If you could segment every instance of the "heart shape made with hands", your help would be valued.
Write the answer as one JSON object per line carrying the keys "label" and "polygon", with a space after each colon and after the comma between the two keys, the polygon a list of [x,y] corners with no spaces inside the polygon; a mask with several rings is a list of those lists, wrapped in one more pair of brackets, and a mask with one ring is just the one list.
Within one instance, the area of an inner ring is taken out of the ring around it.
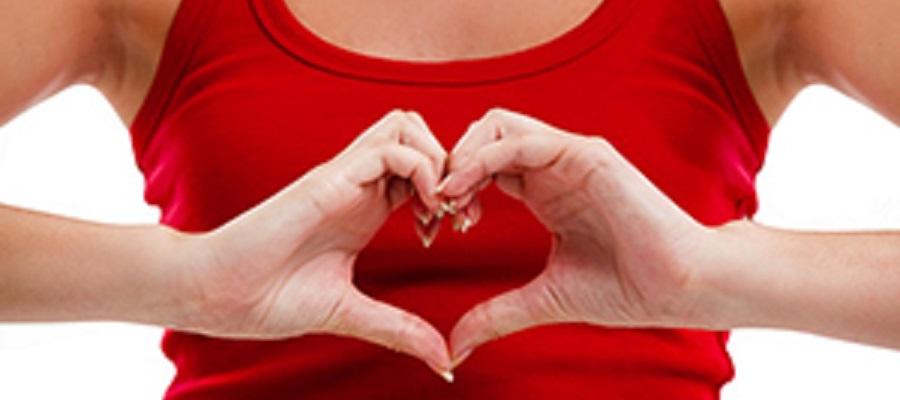
{"label": "heart shape made with hands", "polygon": [[451,151],[432,197],[413,191],[413,206],[418,234],[427,248],[433,241],[444,216],[452,216],[455,231],[466,232],[482,218],[477,194],[493,182],[504,193],[526,204],[535,216],[553,235],[553,245],[544,271],[524,286],[499,295],[475,306],[463,315],[452,330],[449,340],[451,366],[435,368],[446,378],[452,379],[450,372],[464,360],[480,345],[508,334],[541,325],[570,322],[582,322],[615,326],[672,326],[692,323],[672,317],[688,314],[697,307],[683,292],[690,273],[683,265],[671,262],[673,254],[683,255],[685,244],[707,239],[703,227],[677,206],[601,137],[566,132],[526,115],[496,108],[472,124]]}

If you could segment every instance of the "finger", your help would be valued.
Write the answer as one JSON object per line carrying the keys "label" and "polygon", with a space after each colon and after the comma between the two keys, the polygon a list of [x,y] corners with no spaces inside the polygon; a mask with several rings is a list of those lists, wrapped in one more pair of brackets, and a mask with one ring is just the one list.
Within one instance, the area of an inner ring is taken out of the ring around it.
{"label": "finger", "polygon": [[411,208],[415,217],[414,225],[416,233],[425,248],[430,248],[439,232],[442,217],[431,212],[422,202],[417,196],[414,195]]}
{"label": "finger", "polygon": [[472,154],[482,147],[492,142],[499,140],[510,133],[506,123],[508,119],[507,111],[499,109],[495,109],[488,112],[480,119],[470,124],[467,130],[459,140],[451,151],[449,160],[448,167],[451,172],[457,167],[462,164],[472,156]]}
{"label": "finger", "polygon": [[419,113],[412,111],[408,111],[407,116],[418,129],[412,130],[401,137],[401,143],[408,144],[426,154],[431,158],[435,165],[437,176],[443,176],[444,168],[447,158],[447,152],[437,139],[423,117]]}
{"label": "finger", "polygon": [[482,215],[482,210],[481,201],[477,195],[469,204],[464,211],[466,216],[470,219],[472,227],[480,222]]}
{"label": "finger", "polygon": [[386,144],[393,144],[397,143],[409,146],[422,152],[428,156],[434,166],[436,175],[442,176],[447,153],[437,140],[424,120],[418,113],[399,110],[393,110],[384,116],[360,135],[351,147],[355,148],[367,146],[374,147]]}
{"label": "finger", "polygon": [[453,208],[460,209],[465,207],[482,191],[486,188],[492,183],[493,179],[492,177],[485,177],[478,185],[471,190],[460,196],[449,200],[448,201],[453,203]]}
{"label": "finger", "polygon": [[555,135],[528,135],[514,138],[503,139],[486,145],[473,154],[465,163],[450,173],[439,185],[440,195],[448,197],[461,196],[475,186],[482,180],[495,174],[501,173],[510,174],[520,174],[525,171],[534,170],[549,167],[556,163],[562,157],[567,149],[567,141],[562,137]]}
{"label": "finger", "polygon": [[416,222],[421,225],[425,225],[431,222],[435,217],[435,216],[422,201],[418,196],[413,196],[411,203],[411,209],[415,218]]}
{"label": "finger", "polygon": [[441,218],[436,217],[425,223],[416,222],[415,226],[416,232],[422,243],[423,247],[430,248],[434,241],[435,241],[440,229],[441,223]]}
{"label": "finger", "polygon": [[474,196],[464,208],[458,213],[453,216],[454,219],[453,224],[454,229],[460,233],[466,233],[478,223],[481,217],[481,206],[477,196]]}
{"label": "finger", "polygon": [[421,318],[391,305],[375,300],[358,291],[354,291],[346,296],[335,313],[336,320],[329,324],[326,332],[352,337],[379,345],[421,359],[441,375],[452,369],[446,343],[441,334],[430,324]]}
{"label": "finger", "polygon": [[356,137],[352,143],[346,147],[342,154],[345,154],[361,147],[372,147],[389,142],[396,142],[397,132],[397,127],[402,124],[397,122],[407,118],[404,111],[396,109],[387,113]]}
{"label": "finger", "polygon": [[478,305],[466,313],[455,326],[450,336],[450,345],[455,366],[471,354],[474,349],[487,342],[516,332],[541,325],[562,321],[563,300],[542,275],[523,287],[505,293]]}
{"label": "finger", "polygon": [[409,147],[397,144],[383,145],[367,151],[358,158],[348,177],[355,184],[362,185],[371,183],[388,175],[409,179],[422,200],[432,210],[439,206],[439,201],[434,193],[435,183],[437,179],[430,161],[423,153]]}
{"label": "finger", "polygon": [[466,132],[451,151],[448,166],[451,172],[455,170],[458,165],[465,164],[468,159],[481,148],[492,142],[508,138],[534,134],[562,134],[562,131],[537,119],[524,114],[500,108],[496,108],[489,111],[480,119],[470,125]]}

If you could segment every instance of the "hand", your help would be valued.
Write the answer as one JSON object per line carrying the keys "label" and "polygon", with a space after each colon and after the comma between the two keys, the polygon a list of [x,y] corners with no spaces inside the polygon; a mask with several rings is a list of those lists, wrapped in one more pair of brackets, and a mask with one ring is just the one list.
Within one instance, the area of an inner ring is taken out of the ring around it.
{"label": "hand", "polygon": [[327,333],[352,337],[373,342],[422,359],[438,372],[449,371],[450,363],[444,338],[436,329],[419,317],[366,296],[352,285],[353,265],[358,255],[391,213],[411,197],[416,197],[420,213],[435,215],[440,203],[433,192],[444,168],[446,153],[418,114],[393,111],[369,129],[332,160],[319,166],[274,196],[220,228],[202,237],[201,244],[210,256],[191,270],[191,278],[197,293],[191,329],[214,335],[233,338],[276,339],[312,333]]}
{"label": "hand", "polygon": [[524,202],[554,236],[553,246],[544,272],[523,287],[500,295],[475,307],[463,316],[451,333],[450,340],[456,365],[476,347],[490,340],[521,330],[540,325],[569,322],[584,322],[609,326],[681,326],[697,324],[705,318],[701,309],[692,265],[686,262],[706,242],[707,230],[674,204],[602,138],[568,133],[526,116],[503,110],[494,110],[472,125],[451,153],[448,176],[439,186],[439,194],[459,208],[465,226],[478,223],[477,192],[493,179],[503,192]]}

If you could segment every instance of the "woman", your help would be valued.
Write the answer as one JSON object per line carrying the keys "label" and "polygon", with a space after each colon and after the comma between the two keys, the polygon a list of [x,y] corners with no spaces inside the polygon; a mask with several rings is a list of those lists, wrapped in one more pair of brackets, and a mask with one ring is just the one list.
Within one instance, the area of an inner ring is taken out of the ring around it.
{"label": "woman", "polygon": [[[163,348],[179,369],[168,399],[291,398],[714,398],[733,372],[725,350],[726,329],[755,325],[794,329],[898,348],[898,234],[822,234],[779,231],[750,223],[756,205],[752,179],[762,163],[769,128],[801,87],[826,82],[900,121],[898,30],[890,23],[900,12],[896,1],[800,0],[612,0],[452,2],[281,0],[52,1],[35,4],[2,3],[2,120],[72,83],[87,82],[102,90],[131,129],[137,161],[147,180],[146,199],[163,210],[161,226],[103,226],[10,208],[0,208],[2,320],[123,320],[171,327]],[[463,235],[437,235],[445,218]],[[416,357],[451,381],[450,386],[417,364]],[[396,211],[410,199],[414,220]]]}

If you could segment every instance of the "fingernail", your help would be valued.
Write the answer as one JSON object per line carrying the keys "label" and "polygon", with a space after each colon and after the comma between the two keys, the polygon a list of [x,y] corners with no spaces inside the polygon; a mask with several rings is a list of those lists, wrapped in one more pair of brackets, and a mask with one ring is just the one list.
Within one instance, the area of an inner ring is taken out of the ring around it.
{"label": "fingernail", "polygon": [[423,247],[430,248],[435,240],[438,233],[440,229],[440,221],[439,217],[438,219],[433,219],[426,224],[415,224],[416,232],[422,242]]}
{"label": "fingernail", "polygon": [[440,206],[443,212],[447,213],[452,215],[457,213],[458,211],[456,203],[454,200],[451,200],[447,202],[442,202],[441,201]]}
{"label": "fingernail", "polygon": [[429,362],[425,363],[439,376],[447,382],[451,384],[454,380],[454,375],[452,371],[448,369],[437,367]]}
{"label": "fingernail", "polygon": [[416,217],[422,225],[426,225],[430,224],[434,217],[434,215],[429,212],[421,213],[423,212],[416,212]]}
{"label": "fingernail", "polygon": [[471,228],[473,224],[472,220],[467,216],[463,216],[460,218],[455,218],[454,223],[453,229],[458,232],[463,234],[467,232]]}
{"label": "fingernail", "polygon": [[439,372],[439,374],[443,379],[449,383],[453,383],[454,379],[454,374],[450,371],[442,371],[444,372]]}
{"label": "fingernail", "polygon": [[421,238],[423,245],[423,247],[427,249],[430,248],[433,243],[435,238],[433,237],[426,236],[422,236]]}
{"label": "fingernail", "polygon": [[460,232],[464,234],[473,226],[473,223],[471,219],[467,216],[463,218],[463,220]]}

